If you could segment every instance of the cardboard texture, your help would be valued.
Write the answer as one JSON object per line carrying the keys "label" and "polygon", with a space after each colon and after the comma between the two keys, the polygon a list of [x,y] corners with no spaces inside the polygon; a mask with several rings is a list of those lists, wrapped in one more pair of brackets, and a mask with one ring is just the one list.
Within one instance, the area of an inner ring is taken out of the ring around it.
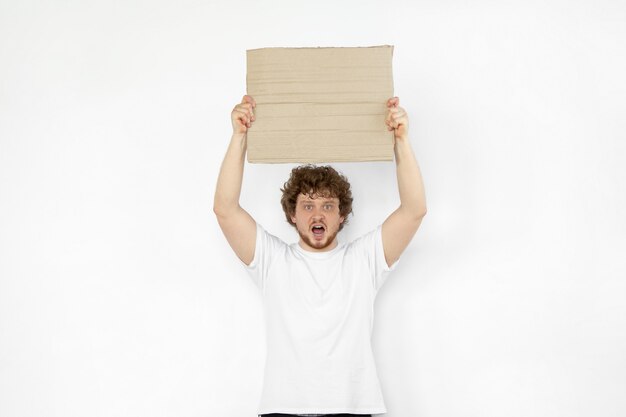
{"label": "cardboard texture", "polygon": [[247,50],[247,93],[256,99],[255,121],[248,131],[248,161],[254,163],[312,163],[358,161],[387,161],[393,159],[393,132],[389,132],[385,123],[386,101],[393,96],[392,58],[393,46],[306,48],[268,48]]}

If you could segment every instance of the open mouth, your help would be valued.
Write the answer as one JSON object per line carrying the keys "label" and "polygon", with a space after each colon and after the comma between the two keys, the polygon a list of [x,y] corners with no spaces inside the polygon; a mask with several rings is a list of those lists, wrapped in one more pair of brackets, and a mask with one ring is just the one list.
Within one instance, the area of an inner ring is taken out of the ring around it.
{"label": "open mouth", "polygon": [[313,234],[316,238],[321,238],[323,235],[325,231],[325,227],[322,225],[316,225],[312,226],[311,230]]}

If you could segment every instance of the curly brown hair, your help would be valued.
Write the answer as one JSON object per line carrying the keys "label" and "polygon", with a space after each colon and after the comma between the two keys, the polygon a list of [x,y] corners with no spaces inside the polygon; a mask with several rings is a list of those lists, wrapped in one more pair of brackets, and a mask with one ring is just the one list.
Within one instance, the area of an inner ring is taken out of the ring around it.
{"label": "curly brown hair", "polygon": [[339,198],[339,206],[340,216],[344,217],[344,221],[339,226],[340,231],[347,222],[347,217],[352,211],[352,204],[353,200],[349,182],[346,177],[342,175],[330,166],[317,166],[308,164],[296,167],[292,170],[288,180],[281,189],[282,192],[281,203],[288,223],[295,227],[295,223],[291,221],[291,217],[295,212],[296,204],[298,195],[304,194],[310,197],[319,196],[326,198]]}

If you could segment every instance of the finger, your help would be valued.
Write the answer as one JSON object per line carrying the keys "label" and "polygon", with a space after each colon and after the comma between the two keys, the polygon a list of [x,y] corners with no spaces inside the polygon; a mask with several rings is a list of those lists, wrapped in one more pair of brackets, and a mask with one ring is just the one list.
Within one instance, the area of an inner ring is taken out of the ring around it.
{"label": "finger", "polygon": [[390,115],[386,120],[386,124],[390,130],[392,130],[396,128],[398,124],[396,120]]}
{"label": "finger", "polygon": [[246,104],[240,104],[236,106],[235,107],[234,111],[237,111],[245,113],[250,116],[253,117],[254,115],[253,116],[252,104],[248,103],[244,103]]}
{"label": "finger", "polygon": [[240,126],[245,126],[249,128],[251,125],[251,121],[244,116],[242,116],[238,118],[237,117],[237,121]]}
{"label": "finger", "polygon": [[245,124],[250,122],[251,118],[251,116],[245,112],[235,110],[233,113],[234,114],[236,119],[239,120],[240,120]]}
{"label": "finger", "polygon": [[385,122],[389,128],[392,124],[392,113],[389,111],[388,111],[385,118]]}
{"label": "finger", "polygon": [[398,97],[395,97],[388,99],[387,103],[388,107],[397,107],[399,104],[399,99]]}
{"label": "finger", "polygon": [[251,103],[242,103],[238,104],[234,107],[239,108],[251,109],[253,108],[253,104]]}
{"label": "finger", "polygon": [[241,104],[249,103],[252,107],[256,107],[256,102],[252,96],[248,95],[244,95],[242,99]]}

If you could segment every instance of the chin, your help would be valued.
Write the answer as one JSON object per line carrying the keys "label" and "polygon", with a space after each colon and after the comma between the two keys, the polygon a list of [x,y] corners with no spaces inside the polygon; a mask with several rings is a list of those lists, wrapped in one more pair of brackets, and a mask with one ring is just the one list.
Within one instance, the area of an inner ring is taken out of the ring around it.
{"label": "chin", "polygon": [[302,241],[304,241],[308,246],[317,250],[322,250],[328,247],[333,244],[337,236],[337,232],[327,235],[325,239],[321,241],[317,241],[312,238],[307,234],[305,234],[298,230],[299,235]]}

